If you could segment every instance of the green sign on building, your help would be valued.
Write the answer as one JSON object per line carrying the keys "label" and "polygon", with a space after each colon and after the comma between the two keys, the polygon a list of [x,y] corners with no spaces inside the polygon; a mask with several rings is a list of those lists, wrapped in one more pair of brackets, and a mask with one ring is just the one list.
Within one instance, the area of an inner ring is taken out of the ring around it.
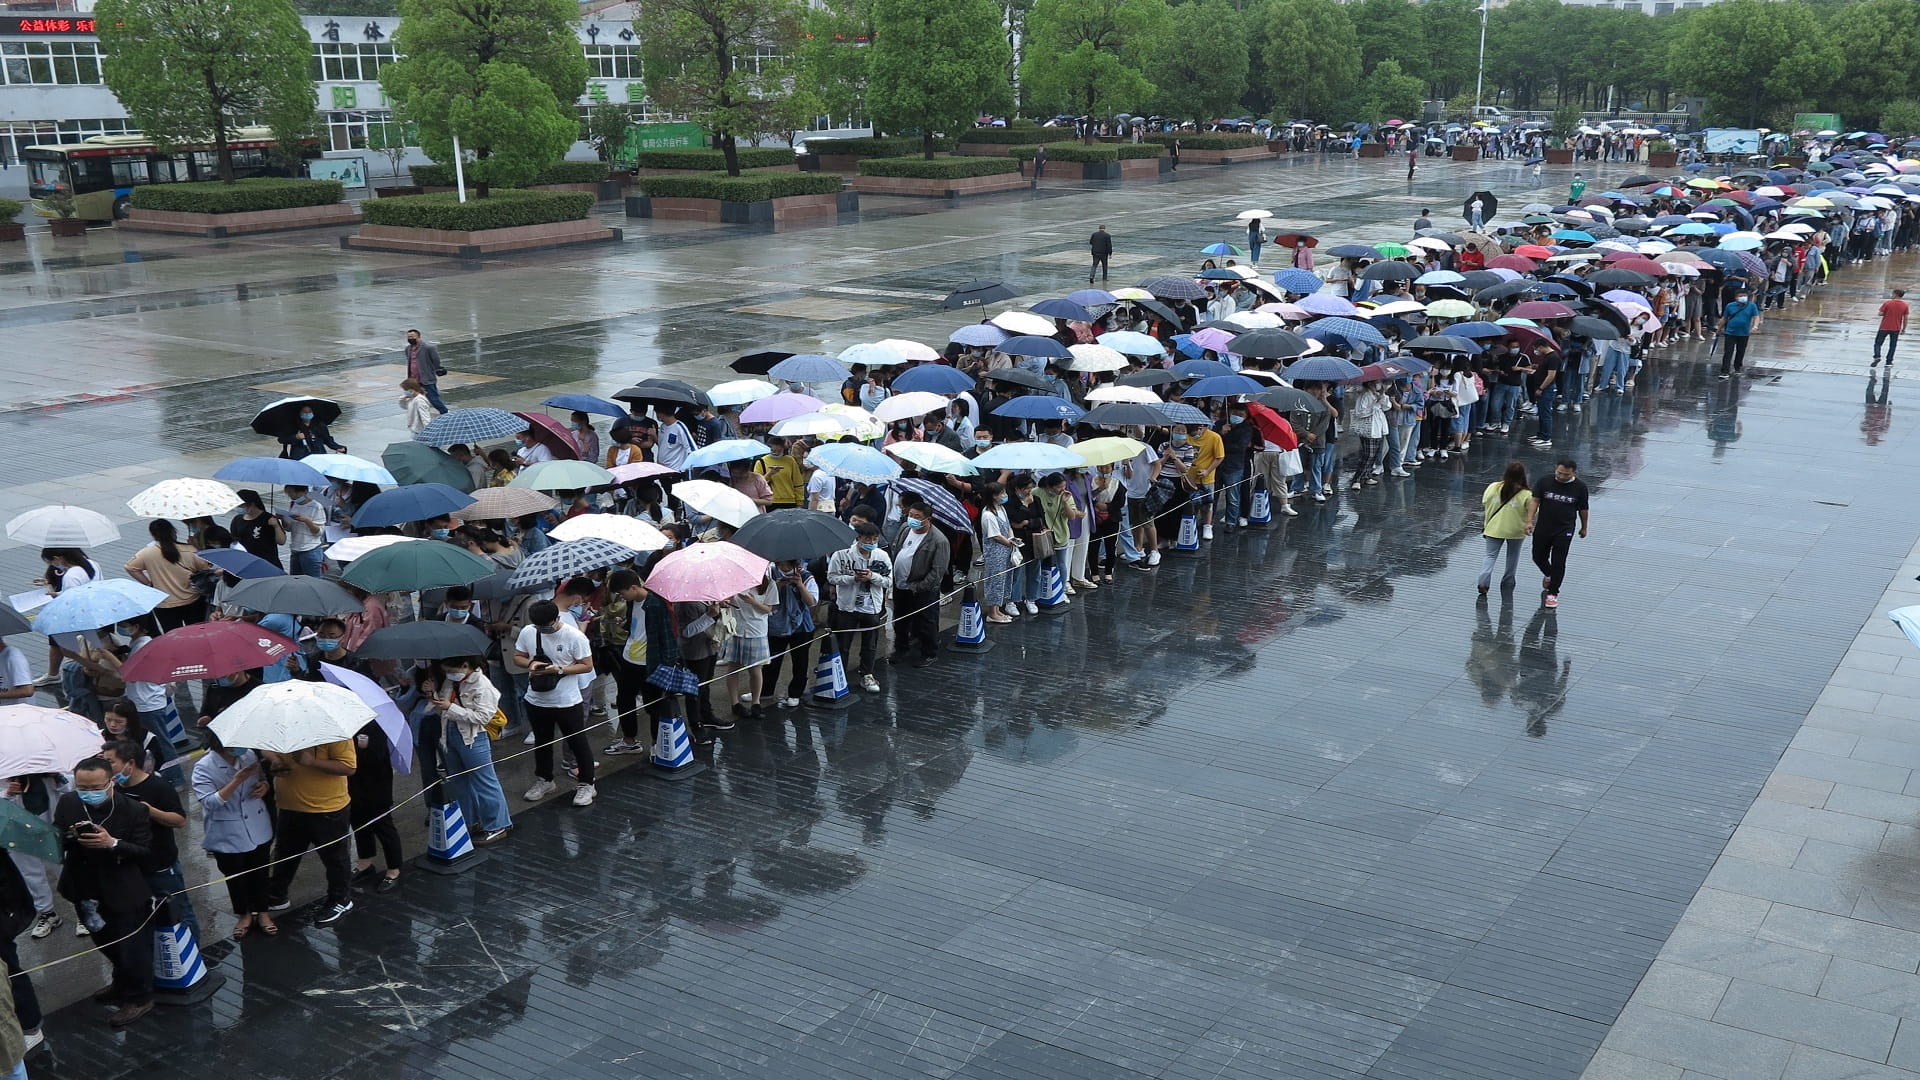
{"label": "green sign on building", "polygon": [[638,124],[629,129],[626,139],[615,158],[615,165],[630,168],[636,163],[638,152],[648,150],[670,150],[702,148],[706,146],[705,133],[696,123]]}
{"label": "green sign on building", "polygon": [[1797,131],[1804,130],[1814,132],[1825,130],[1842,131],[1840,115],[1831,113],[1795,113],[1793,121],[1793,130]]}

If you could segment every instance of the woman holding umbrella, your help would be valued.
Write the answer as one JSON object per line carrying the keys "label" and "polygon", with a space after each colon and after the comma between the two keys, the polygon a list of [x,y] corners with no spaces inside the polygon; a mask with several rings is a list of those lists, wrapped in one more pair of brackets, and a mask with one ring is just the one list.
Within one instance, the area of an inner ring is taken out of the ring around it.
{"label": "woman holding umbrella", "polygon": [[336,453],[347,453],[347,447],[336,442],[331,435],[326,422],[320,419],[312,404],[306,404],[294,415],[290,423],[278,436],[282,446],[281,457],[297,460],[330,450]]}

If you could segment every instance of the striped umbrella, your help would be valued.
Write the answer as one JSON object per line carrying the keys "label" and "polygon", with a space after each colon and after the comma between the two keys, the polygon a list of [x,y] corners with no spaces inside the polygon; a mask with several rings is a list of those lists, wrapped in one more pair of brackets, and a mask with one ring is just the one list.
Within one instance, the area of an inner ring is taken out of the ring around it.
{"label": "striped umbrella", "polygon": [[[931,510],[936,521],[958,530],[970,530],[973,524],[962,504],[946,489],[936,482],[919,478],[902,477],[891,482],[898,488],[916,493],[923,498]],[[1078,455],[1074,455],[1077,465],[1079,461]]]}

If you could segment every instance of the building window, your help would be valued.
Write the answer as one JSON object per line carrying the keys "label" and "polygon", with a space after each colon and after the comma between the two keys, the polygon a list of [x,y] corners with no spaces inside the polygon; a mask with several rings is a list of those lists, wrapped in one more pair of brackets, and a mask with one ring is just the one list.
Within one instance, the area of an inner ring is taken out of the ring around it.
{"label": "building window", "polygon": [[386,137],[398,139],[406,137],[403,126],[393,121],[391,110],[358,110],[326,112],[330,151],[342,151],[369,148],[370,132],[379,131]]}
{"label": "building window", "polygon": [[95,41],[25,41],[0,43],[0,82],[10,85],[96,85],[102,83],[100,46]]}
{"label": "building window", "polygon": [[750,70],[756,75],[765,74],[765,67],[784,65],[790,57],[770,46],[757,44],[752,53],[738,58],[737,63],[742,68]]}
{"label": "building window", "polygon": [[589,78],[633,80],[641,78],[641,63],[638,46],[624,45],[587,44],[583,47],[590,69]]}
{"label": "building window", "polygon": [[315,44],[310,70],[314,81],[333,82],[378,82],[380,68],[399,59],[396,50],[389,44],[319,42]]}

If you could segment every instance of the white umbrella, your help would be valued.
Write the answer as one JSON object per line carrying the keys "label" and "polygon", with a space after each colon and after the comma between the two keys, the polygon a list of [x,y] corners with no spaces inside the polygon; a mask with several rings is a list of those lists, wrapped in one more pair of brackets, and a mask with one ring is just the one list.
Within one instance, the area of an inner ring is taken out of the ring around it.
{"label": "white umbrella", "polygon": [[387,469],[376,463],[354,455],[329,453],[309,455],[301,461],[330,478],[355,482],[362,482],[383,485],[397,485],[398,481]]}
{"label": "white umbrella", "polygon": [[1279,328],[1284,324],[1284,320],[1276,314],[1248,310],[1235,313],[1222,321],[1248,329],[1258,329]]}
{"label": "white umbrella", "polygon": [[937,443],[904,441],[891,444],[884,451],[911,463],[923,470],[961,475],[973,475],[979,471],[963,454]]}
{"label": "white umbrella", "polygon": [[99,752],[103,740],[99,727],[89,720],[69,712],[30,704],[0,705],[0,775],[9,777],[48,773],[67,773],[80,761]]}
{"label": "white umbrella", "polygon": [[1053,320],[1045,317],[1022,311],[1008,311],[994,316],[989,322],[1013,334],[1049,337],[1056,332]]}
{"label": "white umbrella", "polygon": [[860,441],[872,441],[880,438],[885,433],[885,426],[874,418],[872,414],[860,406],[836,403],[823,406],[822,412],[840,419],[849,426],[846,433]]}
{"label": "white umbrella", "polygon": [[673,485],[671,491],[682,503],[700,513],[737,527],[759,513],[758,508],[745,494],[729,486],[708,480],[690,480]]}
{"label": "white umbrella", "polygon": [[1083,372],[1100,372],[1124,370],[1130,364],[1125,355],[1110,347],[1098,344],[1078,344],[1067,347],[1073,358],[1068,370]]}
{"label": "white umbrella", "polygon": [[1261,209],[1245,210],[1236,215],[1236,220],[1245,221],[1263,220],[1273,217],[1273,212]]}
{"label": "white umbrella", "polygon": [[1088,392],[1085,399],[1091,402],[1124,402],[1154,405],[1162,403],[1162,399],[1152,391],[1143,387],[1112,385],[1105,385]]}
{"label": "white umbrella", "polygon": [[897,462],[873,447],[858,443],[841,442],[824,445],[810,452],[808,464],[835,477],[867,484],[882,484],[899,477],[902,471]]}
{"label": "white umbrella", "polygon": [[1146,334],[1133,331],[1113,331],[1099,336],[1098,343],[1130,356],[1144,356],[1155,357],[1163,355],[1165,348],[1159,341]]}
{"label": "white umbrella", "polygon": [[743,405],[779,393],[779,388],[770,382],[758,379],[726,381],[707,390],[708,399],[716,407]]}
{"label": "white umbrella", "polygon": [[560,523],[549,532],[550,538],[563,542],[592,537],[602,538],[637,552],[655,551],[665,547],[669,541],[666,535],[652,525],[639,519],[617,514],[580,514]]}
{"label": "white umbrella", "polygon": [[209,517],[230,511],[241,505],[241,501],[233,489],[218,481],[193,478],[183,478],[159,482],[128,500],[127,506],[137,516],[151,518],[184,519],[199,517]]}
{"label": "white umbrella", "polygon": [[5,531],[8,537],[28,546],[47,548],[88,548],[112,543],[120,538],[118,527],[106,516],[90,509],[63,504],[35,508],[8,521]]}
{"label": "white umbrella", "polygon": [[326,682],[289,680],[257,686],[214,718],[210,726],[225,746],[289,753],[350,739],[366,724],[376,719],[376,712],[349,689]]}
{"label": "white umbrella", "polygon": [[914,391],[893,396],[880,403],[872,412],[874,419],[883,423],[887,423],[919,417],[936,412],[944,412],[950,405],[949,399],[939,394],[925,391]]}
{"label": "white umbrella", "polygon": [[790,417],[774,424],[770,430],[770,434],[781,437],[821,435],[827,434],[836,435],[844,434],[852,430],[852,422],[824,412],[812,412]]}
{"label": "white umbrella", "polygon": [[905,363],[907,358],[891,348],[879,343],[859,343],[842,350],[837,357],[841,363],[851,366],[857,364],[873,367],[882,367],[899,365]]}
{"label": "white umbrella", "polygon": [[376,535],[372,536],[349,536],[331,545],[326,551],[326,557],[337,563],[350,562],[380,548],[396,543],[407,542],[416,538],[394,535]]}
{"label": "white umbrella", "polygon": [[1394,316],[1412,313],[1423,313],[1426,309],[1426,305],[1414,300],[1395,300],[1364,310],[1361,314],[1363,318],[1368,318],[1382,316]]}
{"label": "white umbrella", "polygon": [[935,362],[940,359],[941,354],[929,346],[912,340],[887,338],[876,342],[877,345],[891,349],[908,361]]}

